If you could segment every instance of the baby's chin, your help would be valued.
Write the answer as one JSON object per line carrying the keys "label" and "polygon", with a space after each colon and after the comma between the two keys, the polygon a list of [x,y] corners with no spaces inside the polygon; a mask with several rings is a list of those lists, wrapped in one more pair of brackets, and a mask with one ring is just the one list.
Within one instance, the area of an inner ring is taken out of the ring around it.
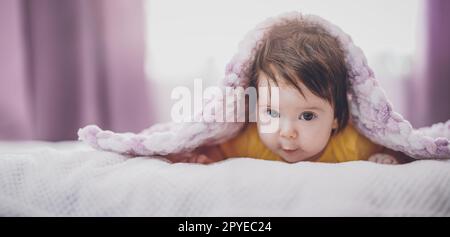
{"label": "baby's chin", "polygon": [[306,154],[301,151],[297,151],[289,152],[282,150],[280,150],[276,153],[286,162],[291,163],[295,163],[304,161],[308,161],[312,162],[317,161],[322,153],[322,152],[315,153],[311,154]]}

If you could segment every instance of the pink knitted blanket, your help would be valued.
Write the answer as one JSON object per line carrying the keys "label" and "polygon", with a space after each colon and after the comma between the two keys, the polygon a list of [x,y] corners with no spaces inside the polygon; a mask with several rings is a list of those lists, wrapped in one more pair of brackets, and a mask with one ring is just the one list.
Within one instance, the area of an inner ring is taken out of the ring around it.
{"label": "pink knitted blanket", "polygon": [[[401,151],[417,159],[450,158],[450,120],[427,127],[416,129],[398,113],[394,111],[382,88],[378,84],[373,72],[369,66],[361,49],[354,44],[349,36],[338,27],[320,17],[312,15],[305,15],[298,12],[290,12],[276,17],[267,19],[247,34],[239,46],[238,51],[227,65],[222,87],[248,86],[249,80],[247,72],[261,41],[270,28],[288,20],[297,19],[321,26],[340,41],[346,55],[346,63],[349,70],[349,100],[352,122],[359,131],[374,142],[394,150]],[[79,139],[98,149],[124,154],[142,156],[163,155],[190,151],[202,145],[210,145],[223,142],[238,134],[244,123],[240,122],[186,122],[182,123],[172,122],[157,124],[137,134],[131,133],[116,133],[101,129],[95,125],[90,125],[80,129],[78,133]],[[217,97],[204,102],[220,106],[230,106],[224,98]],[[192,117],[205,116],[206,111],[202,111]],[[225,116],[234,116],[229,114]]]}

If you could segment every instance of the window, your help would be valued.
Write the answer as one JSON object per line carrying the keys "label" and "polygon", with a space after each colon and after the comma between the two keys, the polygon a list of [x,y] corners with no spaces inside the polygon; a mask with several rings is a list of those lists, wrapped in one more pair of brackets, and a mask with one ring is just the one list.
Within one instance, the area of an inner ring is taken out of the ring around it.
{"label": "window", "polygon": [[256,24],[268,17],[277,15],[283,12],[296,10],[306,13],[319,15],[339,26],[352,37],[355,43],[365,52],[370,64],[377,74],[397,74],[408,66],[409,59],[414,53],[417,43],[417,26],[420,4],[420,0],[367,0],[363,1],[349,0],[340,1],[326,0],[317,1],[311,0],[269,0],[265,1],[249,0],[232,0],[222,1],[200,0],[181,1],[177,0],[146,0],[148,36],[148,68],[149,77],[158,80],[176,80],[180,82],[198,77],[205,79],[217,79],[223,76],[224,68],[227,62],[237,50],[237,46],[245,33],[254,28]]}

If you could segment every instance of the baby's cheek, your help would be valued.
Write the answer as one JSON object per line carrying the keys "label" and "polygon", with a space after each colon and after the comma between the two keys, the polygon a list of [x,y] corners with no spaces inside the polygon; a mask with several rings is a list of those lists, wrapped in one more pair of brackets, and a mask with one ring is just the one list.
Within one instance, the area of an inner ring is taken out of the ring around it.
{"label": "baby's cheek", "polygon": [[259,133],[260,138],[263,144],[266,146],[270,149],[272,149],[276,148],[278,142],[277,139],[276,134],[272,133]]}
{"label": "baby's cheek", "polygon": [[301,139],[302,148],[307,151],[311,152],[312,153],[319,152],[323,150],[327,144],[329,139],[329,134],[323,133],[312,132],[310,133],[303,133],[300,139]]}

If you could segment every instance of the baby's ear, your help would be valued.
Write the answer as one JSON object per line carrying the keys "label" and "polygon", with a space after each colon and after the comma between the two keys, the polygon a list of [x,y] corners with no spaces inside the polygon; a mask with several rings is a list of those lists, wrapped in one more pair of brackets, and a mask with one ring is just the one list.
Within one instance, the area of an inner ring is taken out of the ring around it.
{"label": "baby's ear", "polygon": [[332,127],[333,129],[337,129],[338,127],[338,121],[336,117],[333,121]]}

